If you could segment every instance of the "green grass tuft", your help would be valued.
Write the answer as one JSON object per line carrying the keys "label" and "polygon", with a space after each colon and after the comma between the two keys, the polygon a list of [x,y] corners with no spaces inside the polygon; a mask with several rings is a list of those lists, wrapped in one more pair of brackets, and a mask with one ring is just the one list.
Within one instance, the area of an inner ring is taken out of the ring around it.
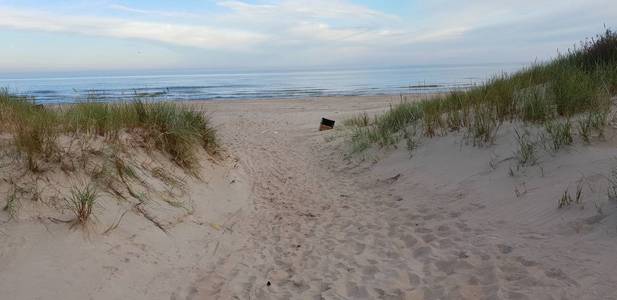
{"label": "green grass tuft", "polygon": [[98,196],[96,189],[92,185],[88,185],[83,188],[74,187],[71,192],[71,197],[65,201],[67,201],[68,208],[72,211],[75,216],[75,224],[85,225],[93,214],[93,210]]}
{"label": "green grass tuft", "polygon": [[552,150],[559,151],[563,146],[572,144],[573,140],[571,127],[572,128],[570,121],[569,120],[564,122],[552,121],[547,122],[544,127],[552,143]]}
{"label": "green grass tuft", "polygon": [[518,149],[516,153],[516,156],[520,165],[523,166],[534,165],[537,163],[536,148],[535,143],[531,139],[528,130],[521,134],[515,127],[515,134],[516,140],[518,144]]}

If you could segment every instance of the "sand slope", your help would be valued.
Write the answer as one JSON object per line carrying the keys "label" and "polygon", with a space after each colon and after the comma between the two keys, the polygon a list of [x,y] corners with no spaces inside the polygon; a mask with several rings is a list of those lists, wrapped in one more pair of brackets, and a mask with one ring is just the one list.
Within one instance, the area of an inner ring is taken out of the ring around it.
{"label": "sand slope", "polygon": [[[201,179],[197,179],[181,173],[175,175],[183,181],[184,189],[152,185],[153,189],[163,189],[162,193],[149,192],[148,200],[139,208],[164,228],[165,233],[140,213],[128,200],[116,199],[102,191],[95,210],[95,219],[87,228],[75,227],[71,229],[69,225],[58,221],[71,219],[70,213],[62,209],[63,201],[59,199],[54,200],[45,196],[35,203],[28,198],[22,199],[17,220],[9,220],[5,212],[0,217],[0,299],[158,299],[183,298],[195,293],[190,285],[192,280],[196,280],[212,261],[211,257],[219,251],[226,251],[223,244],[237,219],[253,210],[248,200],[249,186],[245,175],[231,160],[214,162],[204,159]],[[67,177],[60,174],[47,174],[40,181],[47,181],[61,189],[70,187],[75,176]],[[118,228],[107,233],[107,229],[119,220]],[[179,203],[174,206],[165,201]],[[49,208],[52,203],[57,209]]]}

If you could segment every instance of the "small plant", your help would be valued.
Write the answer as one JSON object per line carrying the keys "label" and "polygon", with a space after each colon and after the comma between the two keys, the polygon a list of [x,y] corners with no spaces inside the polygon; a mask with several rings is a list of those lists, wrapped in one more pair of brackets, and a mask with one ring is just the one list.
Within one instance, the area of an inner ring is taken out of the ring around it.
{"label": "small plant", "polygon": [[13,189],[13,192],[8,196],[5,207],[2,209],[8,213],[10,219],[15,219],[15,218],[17,214],[18,205],[17,200],[16,193]]}
{"label": "small plant", "polygon": [[520,165],[524,166],[527,165],[535,165],[537,161],[535,145],[530,139],[529,132],[525,131],[522,135],[515,127],[515,133],[517,142],[519,147],[516,154]]}
{"label": "small plant", "polygon": [[564,193],[558,202],[558,208],[562,209],[560,208],[568,207],[574,202],[568,190],[566,189],[564,192]]}
{"label": "small plant", "polygon": [[549,136],[552,142],[552,150],[556,151],[560,150],[564,145],[568,145],[572,144],[573,140],[571,129],[571,123],[568,121],[562,123],[556,122],[549,122],[545,123],[545,129]]}
{"label": "small plant", "polygon": [[611,169],[608,178],[608,196],[609,200],[613,201],[617,201],[617,166]]}
{"label": "small plant", "polygon": [[94,186],[89,184],[82,188],[74,187],[71,192],[71,197],[67,200],[68,208],[74,213],[75,217],[74,223],[84,225],[88,222],[93,212],[94,206],[98,197],[97,192]]}
{"label": "small plant", "polygon": [[593,111],[586,114],[586,116],[578,121],[578,132],[585,142],[589,144],[593,129],[598,133],[599,138],[604,136],[604,129],[607,123],[608,113],[604,111]]}
{"label": "small plant", "polygon": [[584,178],[578,181],[575,198],[574,200],[575,204],[580,205],[578,206],[582,205],[582,192],[583,188]]}
{"label": "small plant", "polygon": [[578,132],[579,134],[586,143],[590,143],[591,129],[591,121],[590,114],[588,114],[588,117],[578,120]]}
{"label": "small plant", "polygon": [[574,198],[570,195],[570,193],[568,189],[565,190],[564,193],[558,202],[558,208],[570,207],[572,204],[576,204],[582,208],[582,202],[583,200],[582,195],[583,187],[585,180],[585,178],[581,178],[577,183],[576,192]]}

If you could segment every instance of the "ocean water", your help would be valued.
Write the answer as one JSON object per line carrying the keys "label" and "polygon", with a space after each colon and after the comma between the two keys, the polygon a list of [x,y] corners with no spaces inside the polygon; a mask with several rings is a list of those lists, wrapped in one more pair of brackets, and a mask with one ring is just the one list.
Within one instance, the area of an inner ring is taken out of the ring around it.
{"label": "ocean water", "polygon": [[272,72],[210,72],[193,70],[189,71],[139,72],[123,72],[122,74],[84,73],[0,75],[0,86],[16,94],[33,97],[39,103],[61,103],[91,100],[104,101],[124,101],[141,97],[157,100],[178,100],[243,99],[295,98],[326,96],[342,96],[432,93],[464,89],[480,84],[492,76],[504,72],[512,72],[521,68],[522,64],[491,64],[483,65],[416,66],[409,67],[342,70],[319,70]]}

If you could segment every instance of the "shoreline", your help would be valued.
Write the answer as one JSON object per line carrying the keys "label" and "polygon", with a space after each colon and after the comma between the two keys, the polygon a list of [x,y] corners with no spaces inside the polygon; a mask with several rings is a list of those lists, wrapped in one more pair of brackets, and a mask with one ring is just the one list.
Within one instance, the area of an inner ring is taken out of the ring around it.
{"label": "shoreline", "polygon": [[381,69],[358,71],[344,71],[336,73],[275,73],[267,75],[259,74],[240,74],[231,76],[188,76],[154,77],[106,78],[102,79],[90,78],[76,78],[69,80],[58,80],[23,82],[0,81],[0,86],[4,86],[16,94],[35,98],[42,102],[50,103],[71,102],[87,99],[89,95],[108,100],[130,100],[133,96],[156,97],[165,99],[200,100],[271,99],[283,98],[290,99],[313,97],[368,96],[387,96],[403,94],[418,94],[451,91],[465,89],[482,84],[496,74],[518,71],[521,66],[505,65],[454,68],[445,66],[426,69],[411,68]]}
{"label": "shoreline", "polygon": [[[411,98],[415,99],[424,98],[429,98],[441,95],[446,95],[450,92],[436,92],[432,93],[420,93],[394,94],[364,95],[347,95],[335,96],[337,95],[319,96],[293,97],[257,98],[227,98],[221,99],[219,98],[205,99],[185,100],[181,99],[177,100],[161,99],[144,99],[148,102],[166,102],[183,104],[218,103],[239,103],[262,102],[308,101],[322,101],[333,100],[356,99],[371,99],[394,98],[400,99],[403,98]],[[90,101],[84,101],[82,102],[69,102],[47,103],[36,103],[37,105],[50,106],[49,107],[71,105]],[[107,103],[128,103],[135,101],[136,99],[121,101],[96,101],[94,102]]]}

